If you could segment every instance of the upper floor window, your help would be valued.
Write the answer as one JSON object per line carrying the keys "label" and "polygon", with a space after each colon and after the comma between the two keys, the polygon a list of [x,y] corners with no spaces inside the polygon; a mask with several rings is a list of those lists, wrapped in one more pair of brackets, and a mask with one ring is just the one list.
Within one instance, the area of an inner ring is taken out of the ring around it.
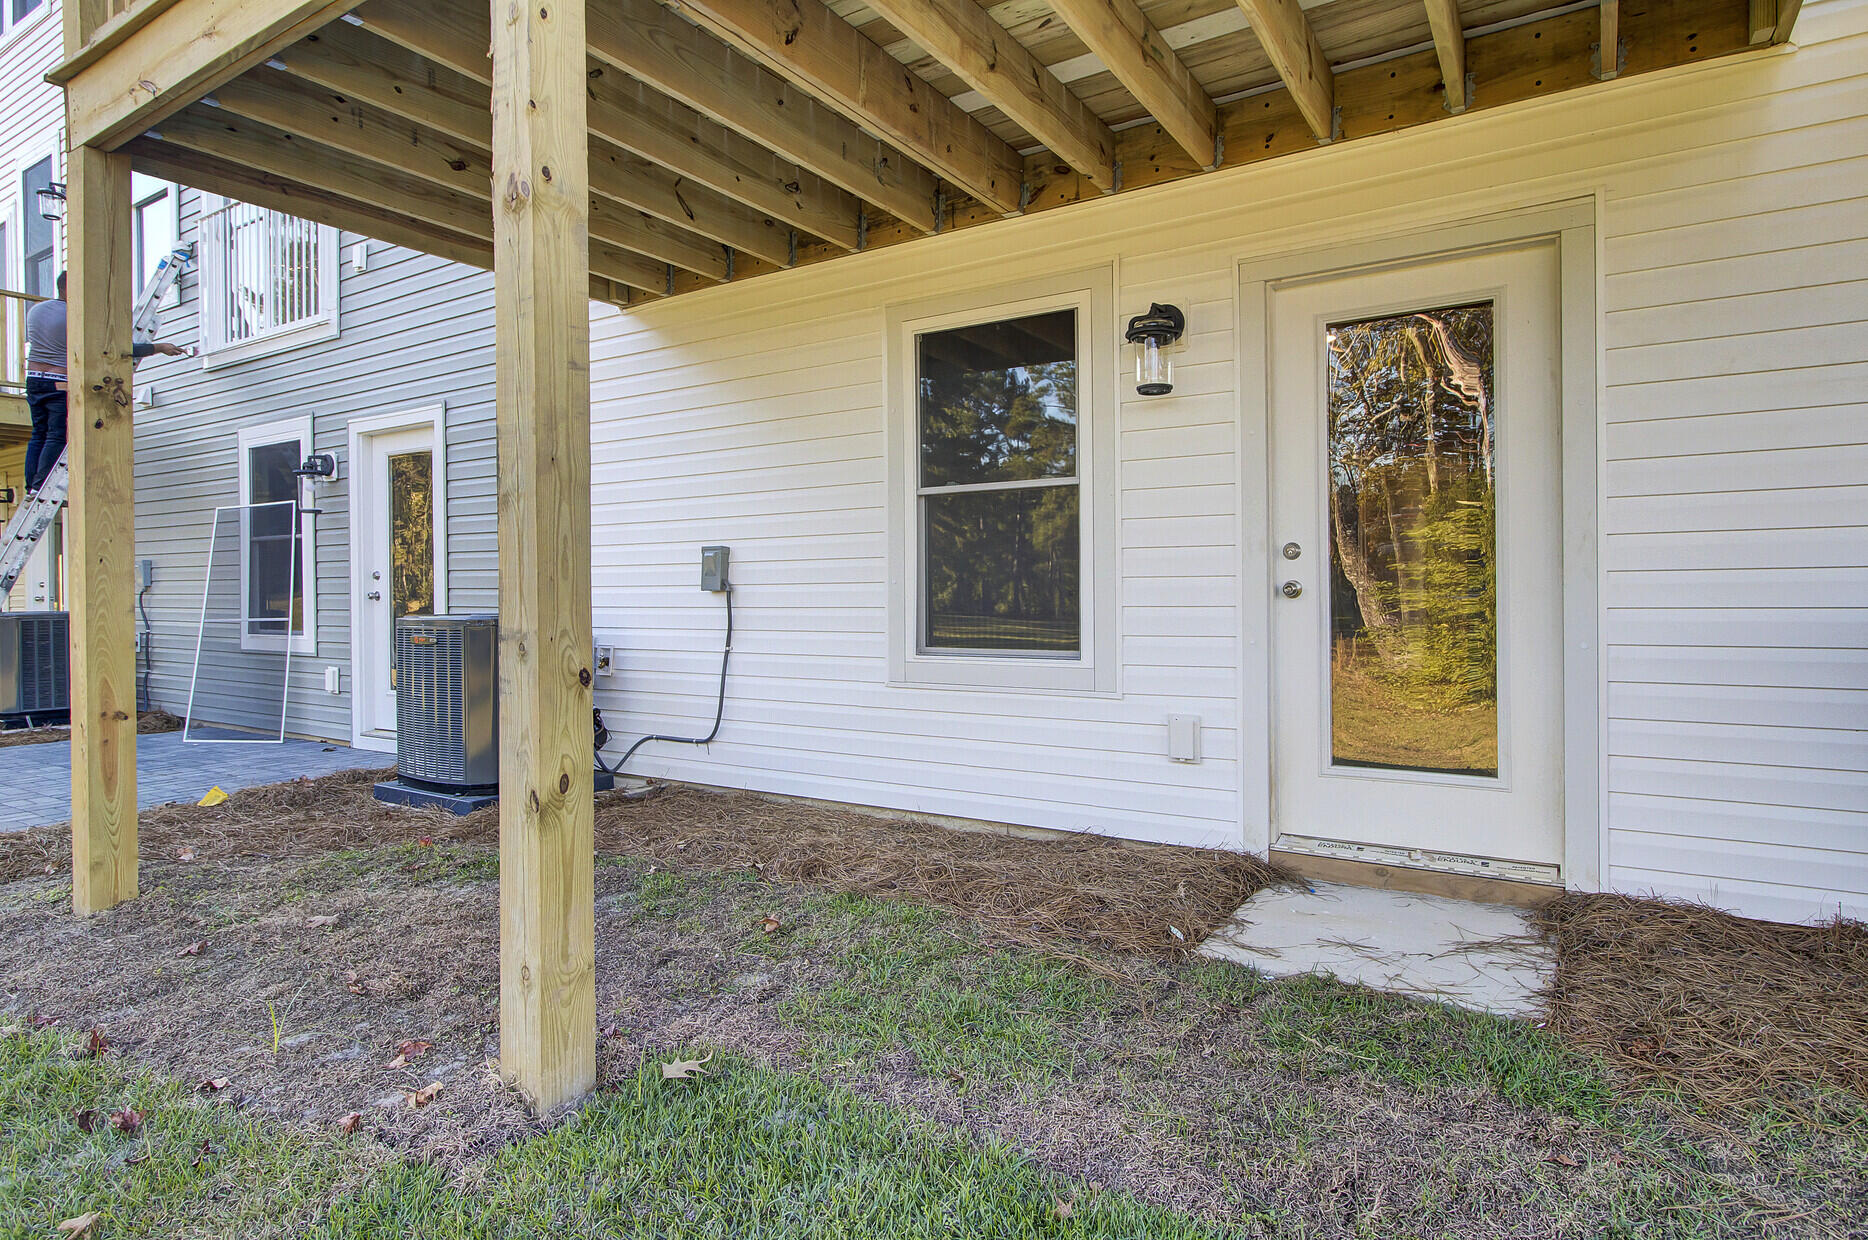
{"label": "upper floor window", "polygon": [[334,338],[338,331],[338,233],[333,229],[267,209],[204,195],[197,254],[201,296],[201,352],[208,367]]}
{"label": "upper floor window", "polygon": [[[139,291],[148,285],[161,259],[178,247],[180,238],[179,193],[172,184],[133,171],[132,176],[132,243]],[[171,304],[178,299],[177,284],[164,302]]]}
{"label": "upper floor window", "polygon": [[[39,209],[37,191],[50,186],[54,180],[53,158],[48,156],[26,168],[21,177],[22,263],[21,291],[33,296],[50,298],[56,295],[57,257],[57,229],[53,222],[44,218]],[[11,4],[14,0],[0,0],[0,3]]]}
{"label": "upper floor window", "polygon": [[0,0],[0,39],[5,38],[47,10],[49,0]]}

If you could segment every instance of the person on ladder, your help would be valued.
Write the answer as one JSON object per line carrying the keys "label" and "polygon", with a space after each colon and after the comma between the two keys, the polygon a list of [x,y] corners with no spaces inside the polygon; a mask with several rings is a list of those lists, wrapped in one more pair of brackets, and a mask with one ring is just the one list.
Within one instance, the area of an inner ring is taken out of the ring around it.
{"label": "person on ladder", "polygon": [[[35,303],[28,311],[25,325],[27,341],[27,393],[31,419],[31,430],[25,458],[25,482],[28,495],[37,491],[64,451],[67,437],[68,400],[66,367],[67,335],[66,274],[61,272],[57,279],[57,299]],[[183,357],[188,350],[170,343],[135,342],[132,357],[138,359],[154,354]]]}

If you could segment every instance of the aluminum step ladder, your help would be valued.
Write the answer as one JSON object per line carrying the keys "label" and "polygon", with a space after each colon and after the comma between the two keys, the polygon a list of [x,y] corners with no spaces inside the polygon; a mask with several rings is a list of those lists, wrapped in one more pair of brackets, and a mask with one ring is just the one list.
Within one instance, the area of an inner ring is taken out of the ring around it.
{"label": "aluminum step ladder", "polygon": [[[36,493],[16,510],[0,538],[0,605],[9,595],[38,545],[57,518],[69,492],[68,449],[63,451]],[[163,256],[133,309],[132,339],[140,342],[152,339],[159,317],[159,303],[175,283],[192,254],[192,246],[182,246]]]}

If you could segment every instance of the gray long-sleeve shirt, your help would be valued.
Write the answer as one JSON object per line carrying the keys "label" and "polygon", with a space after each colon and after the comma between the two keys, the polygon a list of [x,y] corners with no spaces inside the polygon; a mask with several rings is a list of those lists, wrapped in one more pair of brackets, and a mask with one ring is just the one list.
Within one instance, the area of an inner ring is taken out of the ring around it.
{"label": "gray long-sleeve shirt", "polygon": [[[67,303],[61,299],[34,303],[28,310],[26,319],[27,363],[27,377],[63,378],[67,355]],[[138,342],[133,345],[132,357],[141,358],[153,353],[153,344]]]}

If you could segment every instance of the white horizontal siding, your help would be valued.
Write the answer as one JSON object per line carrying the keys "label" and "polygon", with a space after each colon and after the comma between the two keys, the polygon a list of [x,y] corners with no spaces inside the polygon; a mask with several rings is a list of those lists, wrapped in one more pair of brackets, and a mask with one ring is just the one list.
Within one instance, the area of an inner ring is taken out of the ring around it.
{"label": "white horizontal siding", "polygon": [[[593,320],[596,620],[624,648],[622,674],[599,694],[618,734],[710,724],[719,605],[694,589],[699,545],[732,544],[739,622],[724,730],[705,752],[653,745],[638,757],[644,772],[910,809],[1153,838],[1263,846],[1263,703],[1241,704],[1241,650],[1264,643],[1262,607],[1240,607],[1247,559],[1264,555],[1265,532],[1242,519],[1263,506],[1263,445],[1240,434],[1237,350],[1236,263],[1593,193],[1599,203],[1601,561],[1607,886],[1711,899],[1765,917],[1868,913],[1868,650],[1868,62],[1868,4],[1826,0],[1805,6],[1801,48],[1641,79],[827,264]],[[884,313],[890,304],[1102,264],[1115,266],[1118,320],[1160,299],[1189,312],[1173,398],[1124,398],[1115,413],[1117,546],[1098,548],[1098,564],[1115,573],[1122,692],[1112,697],[889,685]],[[1206,720],[1206,762],[1190,767],[1166,760],[1163,718],[1183,710]]]}

